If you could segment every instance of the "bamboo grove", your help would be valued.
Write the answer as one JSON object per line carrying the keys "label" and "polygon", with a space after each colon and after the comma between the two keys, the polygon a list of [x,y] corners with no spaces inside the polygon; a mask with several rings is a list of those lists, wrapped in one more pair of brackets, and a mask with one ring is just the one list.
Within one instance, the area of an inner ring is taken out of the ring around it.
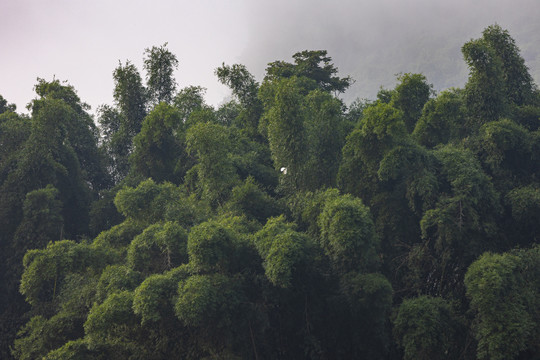
{"label": "bamboo grove", "polygon": [[278,61],[268,64],[263,81],[259,84],[242,64],[222,65],[215,73],[220,82],[231,88],[232,98],[216,108],[205,103],[203,87],[192,86],[180,89],[172,75],[180,62],[164,45],[144,51],[144,80],[132,62],[121,62],[114,71],[114,104],[101,106],[94,117],[69,83],[38,79],[28,116],[16,112],[15,106],[0,98],[0,154],[1,358],[30,359],[540,359],[540,94],[510,33],[496,25],[487,27],[479,38],[463,44],[462,52],[470,72],[466,85],[436,93],[423,74],[398,74],[396,88],[379,90],[376,100],[360,100],[347,105],[338,97],[353,83],[350,77],[341,77],[325,50],[294,53],[292,62]]}

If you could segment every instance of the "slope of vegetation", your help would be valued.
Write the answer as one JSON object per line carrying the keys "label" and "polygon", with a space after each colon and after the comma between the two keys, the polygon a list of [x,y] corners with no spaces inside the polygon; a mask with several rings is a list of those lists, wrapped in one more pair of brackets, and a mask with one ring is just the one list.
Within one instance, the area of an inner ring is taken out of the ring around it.
{"label": "slope of vegetation", "polygon": [[121,63],[114,71],[114,105],[100,107],[97,127],[71,85],[39,78],[30,116],[17,114],[14,107],[0,97],[0,246],[2,283],[0,325],[3,358],[28,359],[438,359],[540,359],[540,246],[540,94],[509,32],[496,25],[486,28],[480,38],[466,43],[461,50],[471,73],[464,89],[451,88],[436,94],[423,74],[401,74],[394,89],[380,91],[375,101],[357,101],[347,107],[337,96],[351,85],[350,77],[341,78],[326,51],[303,51],[293,55],[293,62],[276,61],[268,65],[263,83],[259,84],[242,64],[224,65],[215,70],[219,81],[230,87],[235,98],[216,109],[204,103],[204,89],[195,86],[178,89],[172,74],[179,61],[164,45],[145,50],[145,82],[132,62]]}

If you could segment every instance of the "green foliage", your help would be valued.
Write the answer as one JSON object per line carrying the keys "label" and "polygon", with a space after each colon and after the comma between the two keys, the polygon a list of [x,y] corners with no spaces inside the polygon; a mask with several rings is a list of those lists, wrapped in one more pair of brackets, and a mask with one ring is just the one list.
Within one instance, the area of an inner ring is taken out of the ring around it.
{"label": "green foliage", "polygon": [[227,129],[220,125],[208,123],[198,123],[189,128],[186,137],[187,146],[189,153],[196,156],[198,163],[189,171],[197,173],[198,181],[197,185],[202,198],[208,201],[212,204],[223,204],[224,200],[228,198],[231,190],[237,181],[237,176],[229,153],[231,144]]}
{"label": "green foliage", "polygon": [[397,146],[386,154],[382,160],[378,171],[379,179],[388,185],[392,185],[403,194],[408,201],[410,209],[418,213],[433,205],[439,192],[439,186],[437,177],[436,160],[432,153],[428,152],[424,148],[412,143],[401,146]]}
{"label": "green foliage", "polygon": [[69,240],[64,240],[51,243],[44,249],[37,249],[28,251],[24,257],[23,262],[25,270],[21,280],[20,291],[31,305],[38,305],[44,302],[53,301],[57,295],[59,287],[59,283],[67,273],[72,272],[76,273],[84,272],[88,267],[92,267],[96,269],[103,269],[111,259],[111,255],[106,254],[102,249],[95,249],[85,244],[78,244]]}
{"label": "green foliage", "polygon": [[226,276],[221,274],[213,274],[211,275],[193,275],[186,280],[179,283],[178,288],[178,297],[175,306],[175,314],[185,326],[195,327],[210,326],[218,328],[226,328],[231,326],[235,320],[234,316],[237,312],[242,298],[240,293],[236,290],[234,281]]}
{"label": "green foliage", "polygon": [[236,64],[229,66],[224,64],[217,68],[215,73],[219,81],[230,88],[233,94],[239,101],[241,108],[238,114],[232,123],[243,130],[249,137],[254,139],[258,137],[258,129],[259,121],[262,111],[262,104],[258,96],[259,85],[253,76],[244,65]]}
{"label": "green foliage", "polygon": [[[114,99],[121,113],[125,118],[123,122],[119,126],[115,124],[115,128],[118,128],[118,131],[122,130],[129,140],[140,131],[142,121],[146,115],[146,109],[147,93],[144,87],[139,73],[135,65],[127,61],[125,65],[120,64],[113,72],[113,76],[115,84],[114,93]],[[130,150],[131,143],[129,142],[123,145],[126,146],[126,150]]]}
{"label": "green foliage", "polygon": [[364,271],[376,267],[377,259],[378,241],[369,209],[363,204],[361,200],[350,195],[344,195],[327,201],[319,217],[318,221],[321,232],[320,242],[322,247],[331,260],[338,273],[343,274],[352,271]]}
{"label": "green foliage", "polygon": [[148,72],[146,77],[147,83],[148,95],[153,103],[156,105],[162,102],[170,103],[173,99],[176,88],[176,82],[173,77],[173,72],[178,68],[178,61],[175,55],[170,52],[166,47],[167,43],[159,47],[154,46],[145,50],[144,69]]}
{"label": "green foliage", "polygon": [[517,221],[526,224],[535,224],[540,215],[540,189],[534,185],[528,185],[530,186],[518,187],[513,189],[507,194],[506,199],[510,204],[512,217]]}
{"label": "green foliage", "polygon": [[130,159],[132,166],[132,171],[146,178],[151,178],[157,182],[168,181],[180,184],[187,169],[189,163],[185,147],[185,134],[184,125],[181,112],[169,105],[162,103],[154,108],[146,117],[143,122],[141,130],[133,139],[134,145],[134,150]]}
{"label": "green foliage", "polygon": [[318,236],[320,230],[318,222],[318,218],[326,203],[338,197],[339,195],[339,190],[332,188],[325,190],[319,190],[313,193],[313,192],[298,193],[289,198],[289,202],[288,204],[296,223],[309,234],[313,236]]}
{"label": "green foliage", "polygon": [[73,341],[69,341],[59,348],[48,353],[43,359],[50,360],[87,360],[104,359],[103,354],[97,354],[89,350],[87,345],[85,341],[80,339]]}
{"label": "green foliage", "polygon": [[484,30],[480,39],[470,41],[463,46],[462,51],[470,70],[470,77],[465,89],[465,99],[471,119],[470,125],[476,127],[489,121],[494,121],[508,114],[511,107],[526,105],[533,105],[536,87],[514,41],[506,30],[502,29],[499,25],[491,25]]}
{"label": "green foliage", "polygon": [[533,139],[532,134],[523,127],[508,119],[503,119],[498,121],[487,123],[480,128],[477,139],[473,140],[471,145],[472,149],[477,151],[479,157],[493,178],[493,183],[501,190],[506,190],[514,186],[528,183],[535,178],[539,173],[535,165],[536,160],[533,158],[532,149]]}
{"label": "green foliage", "polygon": [[59,240],[62,238],[63,224],[63,219],[61,214],[62,204],[58,197],[58,190],[49,184],[46,188],[35,190],[27,193],[26,198],[23,204],[23,218],[14,236],[14,240],[19,251],[35,248],[40,248],[46,245],[50,241]]}
{"label": "green foliage", "polygon": [[133,307],[133,312],[141,317],[141,324],[159,321],[167,317],[174,316],[173,310],[174,302],[177,292],[179,281],[183,281],[188,278],[189,273],[185,267],[181,267],[164,274],[155,274],[148,277],[140,284],[134,292]]}
{"label": "green foliage", "polygon": [[8,104],[7,100],[1,95],[0,96],[0,114],[2,114],[6,112],[15,112],[16,110],[16,105],[14,104]]}
{"label": "green foliage", "polygon": [[102,232],[94,239],[92,246],[98,248],[102,248],[110,250],[115,249],[122,249],[127,247],[133,238],[144,230],[144,225],[130,219],[129,219]]}
{"label": "green foliage", "polygon": [[306,249],[308,241],[306,236],[297,232],[289,230],[276,236],[273,240],[263,264],[266,276],[273,285],[284,288],[290,287],[295,276],[297,269],[301,269],[303,264],[306,260]]}
{"label": "green foliage", "polygon": [[462,91],[454,89],[441,92],[436,98],[428,100],[423,109],[422,114],[415,126],[413,136],[418,143],[431,149],[438,144],[445,144],[456,140],[464,133],[465,115],[465,110]]}
{"label": "green foliage", "polygon": [[255,244],[260,255],[263,259],[263,265],[266,276],[273,285],[283,288],[288,288],[297,283],[302,270],[306,267],[309,257],[310,240],[306,235],[295,231],[295,225],[284,221],[283,215],[279,217],[269,219],[265,226],[255,234]]}
{"label": "green foliage", "polygon": [[232,233],[218,222],[212,221],[208,221],[193,227],[188,236],[187,249],[190,263],[196,271],[205,272],[212,271],[227,272],[229,268],[233,253],[235,240]]}
{"label": "green foliage", "polygon": [[433,91],[432,88],[433,86],[427,83],[425,76],[421,74],[415,74],[408,73],[398,76],[398,81],[400,82],[392,93],[391,104],[403,112],[403,119],[409,133],[412,133],[419,118],[425,103],[429,100],[429,98]]}
{"label": "green foliage", "polygon": [[486,28],[481,38],[464,44],[463,52],[471,73],[465,89],[449,89],[436,96],[422,74],[400,74],[396,88],[379,91],[376,101],[360,100],[347,107],[337,96],[351,85],[351,78],[340,78],[325,50],[298,52],[293,63],[282,61],[271,63],[260,86],[244,65],[223,65],[215,70],[219,81],[232,89],[233,99],[216,109],[204,103],[205,88],[190,86],[177,91],[173,75],[179,61],[164,45],[145,50],[146,89],[135,65],[121,62],[113,74],[115,105],[98,108],[99,132],[74,88],[65,82],[38,80],[30,116],[16,114],[13,107],[0,96],[0,317],[1,357],[25,359],[309,359],[408,359],[537,358],[540,352],[539,249],[518,250],[536,243],[540,228],[538,94],[513,39],[497,25]]}
{"label": "green foliage", "polygon": [[386,354],[386,348],[389,341],[387,333],[387,321],[392,305],[393,292],[392,285],[383,275],[376,273],[361,274],[361,273],[352,272],[344,275],[340,280],[340,292],[344,297],[348,312],[347,311],[348,318],[341,320],[345,322],[342,325],[345,331],[350,331],[345,336],[350,337],[352,341],[355,355],[373,359],[378,358],[383,358]]}
{"label": "green foliage", "polygon": [[482,33],[482,39],[493,49],[495,53],[502,61],[502,67],[506,88],[506,96],[508,100],[517,105],[529,104],[533,101],[534,93],[536,87],[526,65],[514,40],[510,35],[508,31],[503,29],[497,24],[486,27]]}
{"label": "green foliage", "polygon": [[478,341],[477,355],[479,359],[512,359],[517,358],[519,353],[529,348],[538,348],[537,338],[540,333],[538,310],[540,304],[538,300],[540,257],[539,247],[537,246],[529,250],[523,250],[500,254],[487,253],[483,255],[469,267],[465,279],[467,294],[471,301],[471,307],[477,311],[477,322],[475,334]]}
{"label": "green foliage", "polygon": [[14,345],[13,354],[16,358],[24,360],[30,360],[42,358],[52,350],[56,349],[68,341],[80,334],[80,329],[69,314],[61,314],[48,319],[41,316],[35,316],[20,330],[18,334],[20,338],[16,340]]}
{"label": "green foliage", "polygon": [[346,123],[342,115],[343,109],[343,104],[337,98],[333,97],[329,94],[319,90],[316,90],[309,93],[304,99],[305,125],[308,148],[308,160],[304,167],[303,172],[305,172],[307,187],[314,190],[323,187],[332,187],[336,185],[336,178],[341,158],[341,151],[345,142],[346,130]]}
{"label": "green foliage", "polygon": [[126,187],[118,192],[114,201],[118,211],[128,218],[144,224],[149,224],[163,220],[167,211],[169,202],[173,201],[181,196],[180,189],[169,183],[160,184],[156,184],[151,178],[142,182],[135,188]]}
{"label": "green foliage", "polygon": [[116,338],[122,338],[126,328],[132,327],[138,323],[137,319],[132,310],[134,293],[126,291],[114,293],[107,298],[102,304],[97,304],[93,306],[84,325],[85,334],[88,340],[89,346],[91,348],[103,342],[112,341],[116,341]]}
{"label": "green foliage", "polygon": [[31,129],[31,122],[27,117],[20,116],[13,112],[8,111],[0,113],[0,143],[2,147],[2,152],[0,152],[0,182],[3,182],[8,175],[11,168],[16,160],[16,155],[23,147],[25,142],[30,135]]}
{"label": "green foliage", "polygon": [[132,291],[141,283],[143,276],[139,271],[135,271],[124,265],[108,265],[102,272],[97,283],[96,290],[96,299],[98,303],[100,303],[113,293],[125,291]]}
{"label": "green foliage", "polygon": [[402,118],[402,112],[388,104],[379,103],[369,107],[364,112],[364,117],[360,123],[360,127],[355,129],[348,135],[343,150],[343,157],[338,174],[338,185],[341,190],[359,197],[366,201],[372,197],[377,191],[378,173],[380,162],[388,151],[407,140],[407,131]]}
{"label": "green foliage", "polygon": [[301,169],[307,158],[306,139],[303,115],[301,109],[301,104],[302,98],[299,93],[298,84],[295,78],[281,80],[278,84],[274,104],[268,114],[268,139],[275,169],[282,172],[282,178],[287,185],[297,189],[302,182],[301,175],[302,177]]}
{"label": "green foliage", "polygon": [[336,76],[338,69],[331,63],[332,58],[327,55],[327,51],[323,50],[312,51],[307,50],[293,54],[295,65],[281,61],[277,61],[269,64],[266,70],[265,80],[275,80],[281,78],[289,78],[293,76],[304,77],[314,80],[319,88],[325,91],[340,93],[344,92],[352,83],[353,81],[350,77],[340,78]]}
{"label": "green foliage", "polygon": [[258,84],[255,80],[252,74],[250,74],[246,67],[240,64],[234,64],[231,66],[224,64],[216,69],[215,73],[221,83],[230,87],[233,93],[238,99],[242,105],[246,106],[254,105],[257,101]]}
{"label": "green foliage", "polygon": [[455,345],[455,337],[458,330],[458,324],[451,304],[442,298],[426,296],[421,296],[404,300],[399,309],[397,316],[394,321],[394,336],[397,342],[404,351],[404,359],[430,359],[437,358],[442,356],[449,359],[453,358],[457,358],[457,354],[452,351]]}
{"label": "green foliage", "polygon": [[226,206],[229,210],[240,215],[241,214],[245,214],[250,219],[254,219],[261,223],[265,223],[268,218],[279,214],[280,209],[276,201],[265,192],[259,186],[252,177],[248,177],[242,185],[237,186],[232,189],[231,197]]}
{"label": "green foliage", "polygon": [[435,238],[435,248],[441,253],[450,248],[457,256],[469,258],[477,256],[491,246],[486,240],[495,235],[497,227],[496,219],[501,210],[499,195],[495,190],[487,175],[483,172],[478,162],[470,151],[448,146],[439,148],[434,155],[441,164],[441,178],[444,182],[435,208],[426,211],[420,223],[423,237],[427,239]]}
{"label": "green foliage", "polygon": [[165,222],[152,225],[147,228],[140,234],[135,237],[129,246],[127,254],[127,262],[129,267],[144,274],[155,273],[161,273],[176,267],[187,261],[187,235],[185,230],[178,224],[171,222]]}

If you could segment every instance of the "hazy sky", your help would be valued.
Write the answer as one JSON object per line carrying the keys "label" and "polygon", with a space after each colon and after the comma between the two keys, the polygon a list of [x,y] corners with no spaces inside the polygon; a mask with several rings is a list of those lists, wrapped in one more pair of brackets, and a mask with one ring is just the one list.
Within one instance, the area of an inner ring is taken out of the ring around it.
{"label": "hazy sky", "polygon": [[158,0],[0,0],[0,41],[2,52],[0,59],[0,93],[10,102],[16,103],[20,112],[34,96],[33,88],[38,78],[66,80],[74,86],[82,100],[90,104],[93,112],[99,104],[112,104],[113,79],[111,74],[120,61],[130,60],[138,66],[143,77],[142,61],[144,49],[168,42],[168,48],[178,57],[180,64],[176,77],[179,87],[199,85],[207,88],[207,101],[215,106],[229,94],[227,88],[219,84],[214,75],[214,69],[223,63],[243,63],[260,80],[269,61],[290,60],[293,53],[306,49],[327,49],[343,75],[350,75],[357,81],[345,96],[346,100],[362,97],[373,97],[380,85],[392,88],[397,72],[423,72],[437,88],[463,85],[467,72],[459,49],[466,40],[479,37],[482,29],[495,22],[506,28],[517,41],[538,83],[540,72],[540,0],[355,0],[328,1],[316,0],[194,0],[190,1]]}

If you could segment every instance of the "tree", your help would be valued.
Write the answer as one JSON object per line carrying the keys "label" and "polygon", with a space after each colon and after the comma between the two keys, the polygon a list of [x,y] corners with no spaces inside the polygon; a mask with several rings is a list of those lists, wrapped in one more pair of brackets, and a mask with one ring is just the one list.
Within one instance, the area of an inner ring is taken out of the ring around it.
{"label": "tree", "polygon": [[63,239],[63,218],[61,214],[62,208],[62,204],[58,197],[59,191],[50,184],[45,188],[32,191],[26,194],[26,198],[23,204],[23,218],[14,236],[15,247],[20,254],[21,258],[26,250],[44,247],[48,242]]}
{"label": "tree", "polygon": [[304,51],[295,53],[293,56],[296,64],[292,64],[281,61],[277,61],[269,64],[266,70],[265,80],[275,80],[281,78],[289,78],[293,76],[304,77],[314,80],[319,87],[325,91],[340,93],[344,92],[352,83],[351,77],[340,78],[336,76],[338,69],[332,63],[332,58],[327,55],[327,50],[320,50],[312,51],[306,50]]}
{"label": "tree", "polygon": [[350,195],[344,195],[327,201],[317,221],[321,230],[320,244],[325,253],[329,257],[336,272],[342,274],[353,271],[375,270],[377,266],[377,253],[379,240],[376,236],[372,218],[368,208],[363,204],[361,200]]}
{"label": "tree", "polygon": [[409,133],[412,133],[421,114],[425,103],[428,101],[430,96],[433,92],[433,86],[427,83],[425,76],[421,74],[415,74],[407,73],[397,77],[399,82],[392,94],[392,105],[403,112],[403,119]]}
{"label": "tree", "polygon": [[467,294],[471,301],[471,306],[476,312],[476,318],[475,335],[478,341],[477,355],[479,359],[515,359],[529,349],[531,358],[538,355],[538,344],[537,340],[540,333],[538,309],[540,305],[538,299],[540,259],[539,247],[535,245],[532,249],[524,250],[517,250],[504,254],[485,253],[469,267],[465,279]]}
{"label": "tree", "polygon": [[389,151],[399,144],[407,141],[407,131],[402,118],[402,112],[398,110],[389,104],[378,103],[364,110],[364,117],[357,128],[350,133],[343,148],[343,157],[338,174],[338,184],[341,190],[359,197],[369,205],[372,198],[377,193],[378,173],[380,162]]}
{"label": "tree", "polygon": [[507,30],[503,29],[497,24],[486,27],[482,33],[482,39],[494,52],[497,57],[501,59],[502,65],[503,77],[505,82],[506,94],[507,99],[512,103],[518,106],[529,104],[534,101],[534,93],[537,89],[525,63],[515,42]]}
{"label": "tree", "polygon": [[245,130],[248,135],[252,138],[256,138],[258,134],[258,123],[263,110],[261,101],[258,97],[259,84],[255,80],[253,76],[244,65],[236,64],[229,66],[224,64],[215,70],[215,73],[221,83],[228,86],[232,91],[233,94],[238,100],[243,109],[238,115],[234,122],[239,127]]}
{"label": "tree", "polygon": [[502,60],[497,55],[494,49],[482,39],[478,39],[469,41],[463,45],[462,50],[465,60],[470,70],[469,79],[465,87],[465,100],[470,118],[468,126],[476,129],[481,125],[487,122],[497,120],[508,113],[508,104],[509,100],[506,96],[506,85],[504,80],[503,65]]}
{"label": "tree", "polygon": [[466,110],[464,106],[463,91],[456,89],[451,89],[441,92],[436,98],[428,100],[423,109],[421,117],[418,119],[412,135],[419,144],[427,147],[432,148],[439,144],[445,144],[453,141],[457,141],[465,133]]}
{"label": "tree", "polygon": [[302,98],[298,90],[298,83],[295,78],[281,80],[277,88],[274,104],[268,113],[268,138],[275,169],[282,173],[281,178],[287,191],[300,188],[304,182],[302,168],[307,158],[306,139],[303,114],[301,107]]}
{"label": "tree", "polygon": [[339,100],[327,93],[318,90],[314,90],[307,95],[304,100],[304,117],[305,121],[304,125],[306,130],[306,139],[308,146],[308,159],[305,166],[307,188],[313,190],[325,187],[334,187],[336,184],[336,179],[341,158],[342,149],[345,142],[346,130],[346,125],[343,113],[343,104]]}
{"label": "tree", "polygon": [[3,113],[8,111],[11,112],[15,112],[16,110],[16,105],[14,104],[8,104],[7,100],[1,95],[0,96],[0,114],[4,114]]}
{"label": "tree", "polygon": [[456,336],[460,328],[451,304],[447,301],[440,297],[420,296],[415,298],[407,299],[400,305],[397,315],[394,321],[394,336],[397,342],[404,352],[404,359],[431,359],[443,356],[448,359],[457,359],[460,354],[456,350]]}
{"label": "tree", "polygon": [[178,68],[178,61],[175,55],[170,52],[167,48],[167,42],[165,44],[159,47],[154,46],[145,50],[144,68],[147,72],[146,78],[147,84],[148,94],[153,104],[156,105],[162,102],[170,103],[173,99],[177,84],[173,76],[174,71]]}
{"label": "tree", "polygon": [[197,163],[189,172],[197,177],[197,187],[203,199],[207,200],[212,204],[223,204],[225,200],[229,197],[231,189],[237,182],[237,176],[229,154],[231,143],[226,128],[220,125],[208,123],[198,123],[188,129],[186,136],[187,147],[190,154],[195,155],[197,159]]}
{"label": "tree", "polygon": [[185,126],[182,120],[181,112],[169,105],[164,103],[160,103],[150,112],[144,120],[141,131],[134,138],[134,150],[130,158],[132,171],[140,175],[145,178],[151,178],[158,182],[169,181],[176,183],[181,183],[188,167],[191,163],[186,151],[185,138]]}
{"label": "tree", "polygon": [[141,76],[135,65],[127,60],[124,66],[120,61],[118,66],[113,73],[113,77],[115,85],[114,92],[114,100],[121,112],[125,116],[124,131],[131,138],[139,132],[141,125],[143,119],[146,115],[147,91],[142,84]]}

